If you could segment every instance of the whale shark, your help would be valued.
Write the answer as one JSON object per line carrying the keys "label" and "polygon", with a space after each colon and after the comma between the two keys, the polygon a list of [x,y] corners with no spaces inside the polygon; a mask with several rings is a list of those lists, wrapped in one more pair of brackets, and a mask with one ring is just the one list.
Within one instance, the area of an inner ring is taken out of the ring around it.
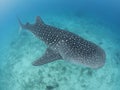
{"label": "whale shark", "polygon": [[105,52],[101,47],[94,43],[90,41],[83,38],[82,37],[67,30],[62,29],[49,25],[48,25],[42,20],[40,16],[37,16],[34,24],[32,24],[28,22],[25,24],[24,25],[18,17],[18,21],[22,29],[26,29],[31,32],[37,37],[44,42],[47,46],[45,53],[39,58],[33,62],[32,61],[32,65],[37,66],[43,65],[57,60],[64,60],[69,61],[75,64],[82,65],[86,67],[92,68],[96,69],[97,68],[103,67],[105,63],[106,56]]}

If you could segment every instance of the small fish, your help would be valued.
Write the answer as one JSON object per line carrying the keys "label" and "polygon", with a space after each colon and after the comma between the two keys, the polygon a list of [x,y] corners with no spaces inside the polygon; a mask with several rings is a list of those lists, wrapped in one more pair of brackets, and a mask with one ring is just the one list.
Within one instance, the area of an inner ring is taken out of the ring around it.
{"label": "small fish", "polygon": [[103,66],[104,66],[106,57],[106,55],[103,49],[97,45],[90,41],[84,39],[78,35],[75,34],[66,30],[64,30],[45,24],[43,21],[39,16],[36,17],[36,22],[34,24],[30,24],[28,21],[25,25],[20,21],[19,17],[18,19],[19,23],[23,29],[26,29],[33,33],[36,36],[41,40],[44,41],[47,46],[48,46],[45,53],[44,53],[42,57],[39,58],[31,64],[35,65],[33,66],[39,66],[48,63],[58,60],[66,60],[72,62],[76,64],[80,64],[90,68],[99,68]]}

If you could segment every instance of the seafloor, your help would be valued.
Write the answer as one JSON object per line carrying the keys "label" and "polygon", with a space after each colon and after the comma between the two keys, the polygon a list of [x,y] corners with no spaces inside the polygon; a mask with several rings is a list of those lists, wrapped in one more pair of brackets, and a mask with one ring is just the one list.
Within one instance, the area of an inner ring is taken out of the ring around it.
{"label": "seafloor", "polygon": [[[57,15],[55,16],[51,15],[46,16],[48,15],[42,17],[45,22],[45,23],[68,30],[77,34],[78,34],[86,39],[94,42],[102,47],[105,51],[107,56],[105,66],[99,69],[94,70],[80,65],[75,65],[71,63],[62,60],[53,62],[42,66],[38,66],[36,67],[31,64],[34,60],[40,57],[44,52],[47,46],[41,41],[38,39],[32,34],[29,31],[23,30],[19,33],[17,33],[17,37],[12,40],[9,45],[9,46],[0,50],[0,57],[2,61],[7,61],[1,63],[0,74],[0,90],[120,90],[120,69],[119,71],[120,65],[120,50],[119,48],[120,42],[118,42],[120,39],[115,33],[113,29],[105,24],[98,22],[97,19],[93,19],[88,17],[83,17],[63,15]],[[34,22],[32,18],[30,22]],[[31,17],[34,18],[36,17]],[[18,27],[19,29],[19,24]]]}

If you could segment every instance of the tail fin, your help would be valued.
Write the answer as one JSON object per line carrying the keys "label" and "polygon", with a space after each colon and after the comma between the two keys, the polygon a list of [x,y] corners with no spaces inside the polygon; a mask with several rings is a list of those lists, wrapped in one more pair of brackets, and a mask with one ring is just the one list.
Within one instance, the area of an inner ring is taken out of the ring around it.
{"label": "tail fin", "polygon": [[20,17],[17,17],[20,27],[19,26],[18,34],[20,35],[23,28],[24,30],[25,26],[21,21],[19,18]]}
{"label": "tail fin", "polygon": [[18,16],[17,18],[19,23],[22,30],[24,27],[24,26]]}
{"label": "tail fin", "polygon": [[22,28],[20,25],[18,32],[19,36],[21,34]]}

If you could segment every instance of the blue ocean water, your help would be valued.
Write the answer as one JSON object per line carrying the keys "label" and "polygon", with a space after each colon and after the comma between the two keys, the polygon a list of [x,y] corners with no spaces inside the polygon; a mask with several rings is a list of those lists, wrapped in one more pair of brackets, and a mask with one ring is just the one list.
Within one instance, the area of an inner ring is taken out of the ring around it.
{"label": "blue ocean water", "polygon": [[[120,48],[119,50],[120,42],[120,17],[119,19],[120,13],[120,0],[100,0],[102,1],[94,0],[89,1],[87,0],[38,0],[33,0],[29,1],[21,0],[0,0],[0,78],[1,76],[0,83],[0,90],[120,90],[120,78],[119,80],[120,73],[119,68],[120,70]],[[64,29],[68,30],[81,36],[86,39],[91,41],[102,47],[105,51],[107,56],[105,65],[101,68],[96,70],[81,66],[82,65],[78,66],[64,61],[58,61],[47,64],[42,66],[36,67],[32,66],[31,62],[40,57],[45,51],[47,46],[41,41],[34,36],[31,32],[24,30],[20,31],[20,26],[17,20],[17,15],[21,19],[23,23],[27,22],[34,23],[36,16],[41,16],[45,23],[54,26]]]}

